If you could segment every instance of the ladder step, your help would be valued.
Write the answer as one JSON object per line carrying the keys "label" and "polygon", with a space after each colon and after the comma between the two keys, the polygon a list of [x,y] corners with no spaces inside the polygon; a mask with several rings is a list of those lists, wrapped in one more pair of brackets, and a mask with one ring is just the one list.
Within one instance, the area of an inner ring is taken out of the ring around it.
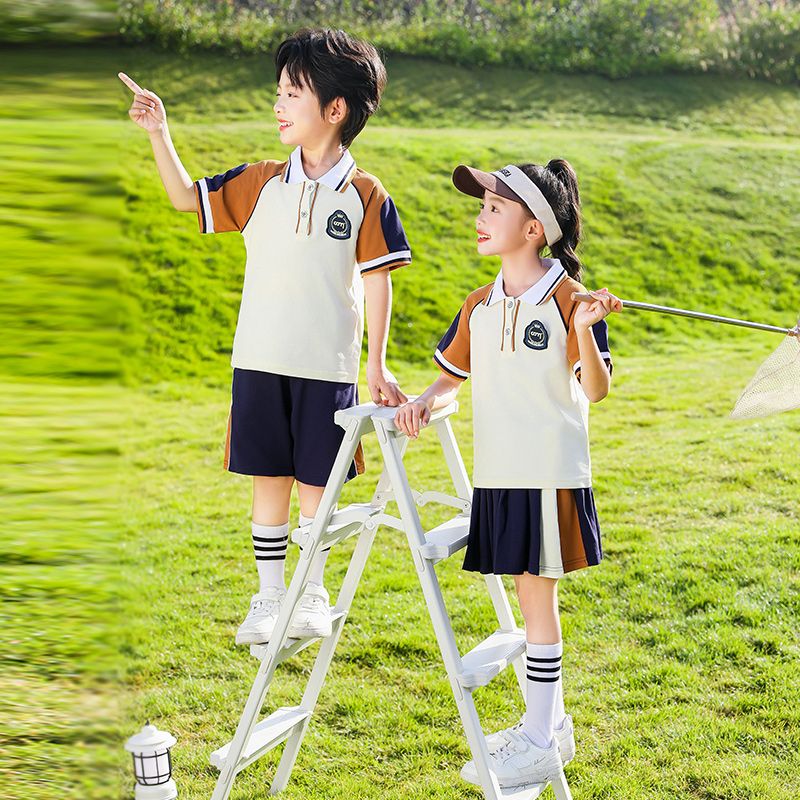
{"label": "ladder step", "polygon": [[[372,517],[381,513],[383,509],[378,506],[374,506],[369,503],[355,503],[337,511],[332,514],[328,527],[322,538],[322,545],[332,545],[340,543],[355,534],[359,532],[364,523]],[[294,530],[291,537],[293,542],[304,547],[308,539],[311,528],[311,524]]]}
{"label": "ladder step", "polygon": [[470,518],[466,516],[457,516],[428,531],[425,535],[426,543],[420,547],[419,551],[423,558],[436,561],[449,557],[465,547],[469,530]]}
{"label": "ladder step", "polygon": [[[237,768],[237,772],[245,767],[286,739],[292,731],[309,717],[311,713],[297,706],[279,708],[268,717],[255,725],[249,740],[243,750],[241,758]],[[231,742],[211,753],[210,760],[212,765],[221,770],[224,766]]]}
{"label": "ladder step", "polygon": [[[322,637],[311,637],[301,639],[289,638],[282,649],[278,653],[276,663],[281,663],[287,659],[300,652],[315,642],[320,641]],[[263,644],[254,644],[250,645],[250,654],[262,661],[267,652],[268,644]],[[343,621],[347,613],[332,607],[331,612],[332,625],[333,629],[332,634]]]}
{"label": "ladder step", "polygon": [[525,630],[519,629],[512,631],[496,631],[470,651],[462,659],[462,669],[459,675],[459,683],[466,688],[473,688],[486,685],[514,660],[525,652],[526,644]]}

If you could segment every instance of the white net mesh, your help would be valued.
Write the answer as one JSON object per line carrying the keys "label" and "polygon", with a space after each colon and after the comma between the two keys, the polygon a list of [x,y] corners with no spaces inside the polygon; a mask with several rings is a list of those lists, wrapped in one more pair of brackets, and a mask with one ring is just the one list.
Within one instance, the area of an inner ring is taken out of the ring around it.
{"label": "white net mesh", "polygon": [[745,388],[730,414],[731,419],[759,417],[800,408],[800,337],[788,335],[775,351],[763,362],[750,382]]}

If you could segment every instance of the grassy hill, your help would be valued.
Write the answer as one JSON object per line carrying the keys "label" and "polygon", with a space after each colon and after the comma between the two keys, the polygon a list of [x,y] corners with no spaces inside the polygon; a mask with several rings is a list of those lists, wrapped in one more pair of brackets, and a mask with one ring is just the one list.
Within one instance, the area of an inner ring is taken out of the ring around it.
{"label": "grassy hill", "polygon": [[[280,155],[271,119],[273,76],[265,59],[181,58],[153,51],[78,49],[7,51],[0,114],[3,195],[0,228],[6,248],[0,300],[6,335],[0,339],[4,415],[2,589],[5,638],[0,689],[13,699],[0,722],[10,795],[40,800],[72,793],[91,800],[128,795],[128,762],[119,743],[148,717],[177,734],[176,769],[182,798],[208,798],[214,777],[206,755],[229,736],[255,665],[231,637],[254,585],[247,533],[249,486],[219,469],[228,399],[228,358],[242,277],[243,247],[238,235],[200,237],[193,217],[172,211],[153,166],[146,136],[126,120],[127,92],[114,76],[122,68],[164,97],[178,148],[193,175],[213,174],[241,162]],[[776,337],[632,312],[612,320],[616,369],[613,395],[593,411],[593,461],[607,557],[601,567],[564,580],[561,591],[568,704],[576,720],[579,755],[568,773],[576,798],[783,799],[792,795],[798,762],[800,568],[796,412],[737,425],[724,416],[756,366],[779,341]],[[432,375],[428,354],[466,293],[495,274],[498,262],[476,258],[471,238],[476,204],[451,188],[449,173],[462,160],[488,169],[510,161],[568,157],[579,171],[585,210],[587,283],[607,285],[622,295],[790,325],[799,311],[800,247],[800,99],[794,89],[703,76],[613,81],[484,69],[472,71],[392,58],[385,105],[352,150],[361,165],[379,175],[396,199],[414,250],[415,266],[397,273],[390,365],[408,391],[421,389]],[[382,529],[287,798],[477,798],[456,776],[468,754],[403,537]],[[489,611],[480,582],[451,561],[440,573],[464,650],[487,634]],[[417,488],[446,488],[435,446],[425,435],[409,449],[409,468]],[[488,726],[506,725],[521,710],[509,676],[478,695]],[[272,703],[297,694],[309,662],[302,657],[289,661]],[[468,467],[471,463],[470,399],[466,390],[455,427]],[[262,797],[266,768],[244,774],[238,797]],[[349,484],[343,502],[368,498],[371,476]],[[346,550],[331,555],[330,585],[344,574]],[[424,511],[426,525],[443,519],[436,509]],[[377,464],[375,442],[366,441],[368,459]]]}

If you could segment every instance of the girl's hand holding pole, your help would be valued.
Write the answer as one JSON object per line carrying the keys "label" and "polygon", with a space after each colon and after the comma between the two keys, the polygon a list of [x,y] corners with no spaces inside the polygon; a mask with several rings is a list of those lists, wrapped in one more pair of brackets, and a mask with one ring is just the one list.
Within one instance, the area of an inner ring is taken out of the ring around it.
{"label": "girl's hand holding pole", "polygon": [[575,311],[574,320],[576,328],[585,330],[605,318],[610,312],[622,312],[623,304],[619,298],[609,292],[606,287],[598,291],[590,291],[589,293],[596,301],[591,303],[580,303]]}

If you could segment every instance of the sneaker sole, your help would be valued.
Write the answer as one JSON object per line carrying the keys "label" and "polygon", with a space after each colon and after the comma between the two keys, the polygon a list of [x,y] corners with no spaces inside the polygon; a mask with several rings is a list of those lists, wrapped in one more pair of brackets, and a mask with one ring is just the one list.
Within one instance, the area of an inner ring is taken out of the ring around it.
{"label": "sneaker sole", "polygon": [[[498,778],[498,785],[504,789],[516,789],[530,786],[531,787],[538,786],[550,783],[557,778],[562,773],[561,769],[553,772],[552,776],[544,780],[538,781],[528,781],[520,782],[510,779],[502,780]],[[481,786],[477,773],[465,772],[464,767],[459,774],[461,778],[472,785]]]}
{"label": "sneaker sole", "polygon": [[253,632],[254,633],[239,634],[238,632],[235,637],[235,644],[240,645],[261,644],[265,644],[269,642],[269,636],[264,636]]}
{"label": "sneaker sole", "polygon": [[300,639],[305,638],[326,638],[332,634],[332,626],[328,625],[325,629],[321,628],[305,627],[301,628],[291,627],[287,633],[288,638],[296,638]]}

